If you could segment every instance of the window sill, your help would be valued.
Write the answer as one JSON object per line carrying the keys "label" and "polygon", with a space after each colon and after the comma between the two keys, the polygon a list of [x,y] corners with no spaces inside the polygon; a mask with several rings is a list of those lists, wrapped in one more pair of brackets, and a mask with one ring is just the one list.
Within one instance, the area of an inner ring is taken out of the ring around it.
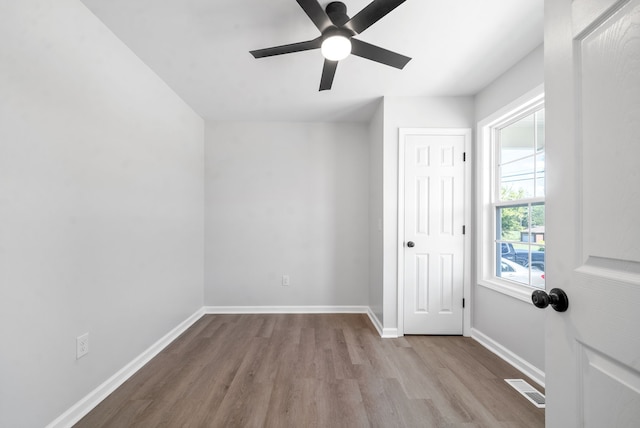
{"label": "window sill", "polygon": [[489,280],[478,280],[478,285],[479,285],[492,290],[516,299],[532,304],[531,297],[532,292],[536,290],[535,288],[513,284],[507,281]]}

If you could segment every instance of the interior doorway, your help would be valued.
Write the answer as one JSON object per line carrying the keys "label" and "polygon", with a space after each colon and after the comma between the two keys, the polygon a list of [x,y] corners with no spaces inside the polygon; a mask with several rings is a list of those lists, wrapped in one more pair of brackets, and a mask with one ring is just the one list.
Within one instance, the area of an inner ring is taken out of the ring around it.
{"label": "interior doorway", "polygon": [[468,183],[467,158],[471,136],[471,129],[400,128],[399,143],[399,219],[398,268],[399,274],[398,313],[399,334],[441,334],[460,335],[465,332],[465,317],[469,275],[468,232]]}

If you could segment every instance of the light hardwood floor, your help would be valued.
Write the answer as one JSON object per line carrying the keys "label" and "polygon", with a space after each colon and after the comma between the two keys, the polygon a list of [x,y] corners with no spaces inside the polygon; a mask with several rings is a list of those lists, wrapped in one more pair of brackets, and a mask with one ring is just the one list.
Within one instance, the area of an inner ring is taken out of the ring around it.
{"label": "light hardwood floor", "polygon": [[519,372],[470,338],[438,336],[409,336],[397,339],[381,339],[365,314],[289,315],[206,315],[133,376],[78,423],[77,427],[424,427],[544,427],[544,410],[536,408],[505,383],[503,378],[523,378],[538,387]]}

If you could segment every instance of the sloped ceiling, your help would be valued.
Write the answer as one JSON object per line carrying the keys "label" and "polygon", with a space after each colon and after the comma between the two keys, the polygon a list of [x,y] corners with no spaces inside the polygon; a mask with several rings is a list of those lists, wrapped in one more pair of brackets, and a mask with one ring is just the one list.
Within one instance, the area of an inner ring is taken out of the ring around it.
{"label": "sloped ceiling", "polygon": [[[314,121],[367,121],[381,96],[462,96],[475,94],[536,47],[543,41],[543,0],[408,0],[356,38],[414,58],[402,71],[353,56],[340,62],[331,91],[318,92],[323,59],[318,50],[254,60],[249,50],[313,39],[320,33],[295,0],[81,0],[101,20],[202,117],[213,120]],[[368,4],[371,0],[344,0],[351,17]],[[329,2],[321,1],[323,7]]]}

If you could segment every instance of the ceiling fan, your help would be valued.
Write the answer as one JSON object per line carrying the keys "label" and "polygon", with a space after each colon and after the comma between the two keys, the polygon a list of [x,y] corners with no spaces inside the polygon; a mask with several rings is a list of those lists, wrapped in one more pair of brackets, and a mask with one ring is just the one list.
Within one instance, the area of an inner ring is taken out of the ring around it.
{"label": "ceiling fan", "polygon": [[317,0],[296,0],[301,7],[321,32],[321,36],[311,40],[274,47],[250,51],[255,58],[260,58],[320,48],[325,59],[320,84],[320,91],[331,89],[338,62],[351,54],[396,68],[401,69],[412,59],[410,58],[354,38],[386,15],[407,0],[374,0],[351,19],[347,14],[347,9],[344,3],[336,1],[329,3],[324,11]]}

